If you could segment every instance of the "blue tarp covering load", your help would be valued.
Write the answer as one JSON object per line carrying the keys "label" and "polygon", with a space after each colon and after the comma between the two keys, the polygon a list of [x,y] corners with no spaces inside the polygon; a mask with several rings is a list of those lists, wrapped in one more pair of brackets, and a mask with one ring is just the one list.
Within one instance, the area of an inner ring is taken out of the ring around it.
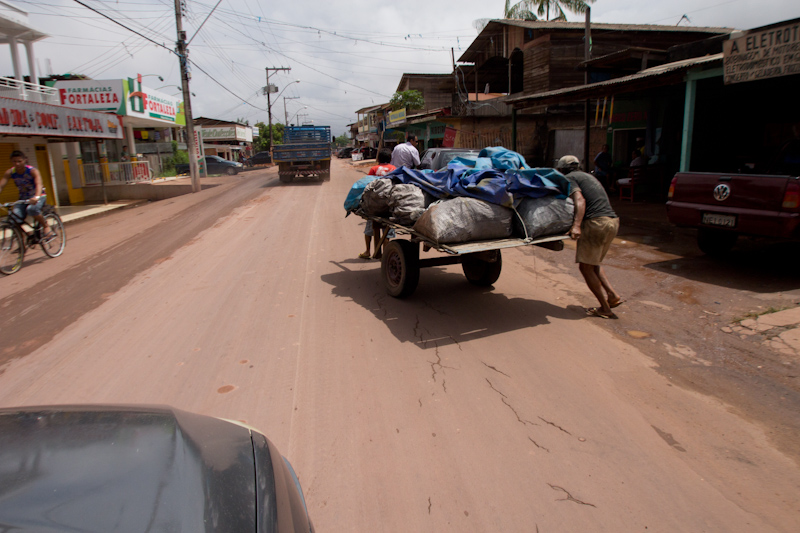
{"label": "blue tarp covering load", "polygon": [[[446,170],[435,172],[428,170],[417,170],[401,167],[385,176],[397,183],[413,184],[440,200],[457,197],[471,197],[507,207],[516,206],[524,197],[537,198],[548,195],[564,198],[569,195],[570,185],[564,176],[556,170],[548,168],[530,168],[520,154],[501,147],[490,147],[482,150],[477,160],[473,161],[467,159],[457,158],[450,162]],[[370,181],[370,177],[360,180],[354,185],[345,203],[345,209],[349,212],[355,210],[366,182]]]}
{"label": "blue tarp covering load", "polygon": [[[362,216],[388,216],[374,207],[379,204],[401,205],[406,197],[394,199],[395,191],[401,191],[403,187],[417,187],[427,194],[427,198],[411,198],[409,203],[389,216],[390,220],[407,225],[413,224],[414,231],[438,243],[452,243],[512,237],[512,219],[519,218],[514,231],[521,237],[533,237],[565,232],[573,222],[573,203],[567,200],[571,187],[569,181],[558,171],[548,168],[530,168],[520,154],[500,147],[483,149],[475,159],[456,158],[449,163],[447,169],[436,172],[429,170],[417,170],[401,167],[382,177],[379,198],[373,198],[376,176],[367,176],[353,185],[344,204],[348,214],[360,208]],[[433,199],[439,200],[428,207]]]}

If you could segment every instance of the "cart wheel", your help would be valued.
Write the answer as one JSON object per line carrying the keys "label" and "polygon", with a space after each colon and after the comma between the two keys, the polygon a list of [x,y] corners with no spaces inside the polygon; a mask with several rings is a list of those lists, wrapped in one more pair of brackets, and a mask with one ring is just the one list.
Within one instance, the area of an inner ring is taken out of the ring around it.
{"label": "cart wheel", "polygon": [[474,254],[465,255],[462,261],[463,272],[470,283],[480,286],[490,286],[496,282],[500,275],[502,267],[502,258],[500,250],[495,250],[496,260],[491,261],[471,256]]}
{"label": "cart wheel", "polygon": [[385,245],[382,258],[381,269],[387,293],[396,298],[403,298],[412,294],[418,285],[419,277],[419,245],[406,240],[392,240]]}

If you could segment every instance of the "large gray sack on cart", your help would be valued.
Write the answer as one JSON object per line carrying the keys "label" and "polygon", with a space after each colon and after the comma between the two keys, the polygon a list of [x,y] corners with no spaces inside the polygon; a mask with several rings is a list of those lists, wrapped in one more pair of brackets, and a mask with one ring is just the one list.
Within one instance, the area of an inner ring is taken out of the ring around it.
{"label": "large gray sack on cart", "polygon": [[426,208],[425,197],[422,189],[412,184],[398,184],[393,186],[390,204],[392,212],[391,221],[403,225],[412,225],[424,212]]}
{"label": "large gray sack on cart", "polygon": [[526,233],[521,226],[524,221],[528,237],[535,238],[546,236],[564,234],[571,228],[574,217],[574,204],[571,198],[563,199],[551,195],[538,198],[526,198],[521,201],[517,209],[522,221],[518,217],[514,217],[514,234],[523,237]]}
{"label": "large gray sack on cart", "polygon": [[388,217],[391,213],[391,201],[393,186],[391,179],[381,178],[373,181],[367,184],[362,195],[360,204],[361,208],[367,215],[381,217]]}
{"label": "large gray sack on cart", "polygon": [[468,197],[460,197],[432,204],[415,223],[413,229],[434,241],[443,244],[507,238],[511,236],[513,211],[504,207]]}

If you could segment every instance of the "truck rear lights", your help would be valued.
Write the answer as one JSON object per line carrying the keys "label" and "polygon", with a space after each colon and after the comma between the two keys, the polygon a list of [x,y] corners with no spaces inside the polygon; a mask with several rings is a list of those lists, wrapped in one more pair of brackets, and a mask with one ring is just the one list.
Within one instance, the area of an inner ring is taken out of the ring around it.
{"label": "truck rear lights", "polygon": [[783,199],[782,206],[785,209],[796,209],[800,204],[800,185],[794,180],[790,180],[787,184]]}
{"label": "truck rear lights", "polygon": [[668,192],[668,198],[670,199],[672,198],[674,194],[677,177],[673,177],[670,183],[670,186]]}

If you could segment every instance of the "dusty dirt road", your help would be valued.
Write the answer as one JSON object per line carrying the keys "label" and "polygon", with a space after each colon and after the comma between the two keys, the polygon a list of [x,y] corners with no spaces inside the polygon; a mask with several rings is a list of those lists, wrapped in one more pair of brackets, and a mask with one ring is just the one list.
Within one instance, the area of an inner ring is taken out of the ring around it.
{"label": "dusty dirt road", "polygon": [[[317,531],[797,531],[800,527],[800,473],[796,462],[775,447],[762,427],[736,415],[727,403],[673,385],[650,357],[585,315],[580,306],[589,303],[574,273],[546,259],[547,250],[504,252],[504,272],[492,291],[469,286],[457,265],[424,270],[417,293],[405,301],[387,297],[380,282],[380,264],[355,258],[363,245],[361,220],[343,217],[342,201],[351,183],[361,176],[336,160],[330,183],[280,185],[274,170],[242,175],[242,181],[178,199],[168,206],[153,204],[78,227],[58,274],[2,279],[1,319],[17,315],[14,332],[37,320],[43,333],[28,344],[14,333],[0,380],[0,406],[97,402],[167,404],[192,411],[245,421],[263,430],[296,466]],[[129,238],[110,248],[99,241],[113,239],[102,226],[128,220]],[[38,265],[28,265],[16,276],[35,276]],[[137,217],[150,221],[131,230]],[[37,295],[52,305],[37,305]]]}

